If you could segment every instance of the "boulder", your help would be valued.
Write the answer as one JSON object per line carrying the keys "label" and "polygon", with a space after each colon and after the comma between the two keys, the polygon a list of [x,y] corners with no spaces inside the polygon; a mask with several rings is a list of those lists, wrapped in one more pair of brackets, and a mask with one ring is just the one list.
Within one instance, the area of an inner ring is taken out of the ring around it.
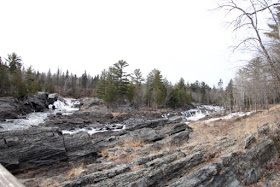
{"label": "boulder", "polygon": [[30,109],[31,111],[36,112],[41,112],[45,111],[48,107],[48,102],[46,96],[47,95],[41,94],[39,95],[35,95],[27,96],[27,97],[24,102],[24,107],[26,107]]}
{"label": "boulder", "polygon": [[14,119],[18,118],[18,114],[19,115],[22,113],[20,105],[17,100],[13,99],[15,98],[7,97],[3,97],[1,98],[0,99],[0,119],[4,120],[5,119]]}
{"label": "boulder", "polygon": [[66,154],[68,159],[71,160],[75,160],[83,158],[89,158],[92,160],[96,160],[97,156],[97,151],[94,144],[93,145],[92,140],[88,133],[84,132],[80,132],[75,134],[69,135],[70,134],[63,135],[63,137],[65,149],[67,152]]}
{"label": "boulder", "polygon": [[48,97],[48,102],[49,104],[53,104],[54,102],[58,100],[59,95],[56,93],[51,93],[53,94],[49,94]]}
{"label": "boulder", "polygon": [[36,112],[41,112],[45,111],[48,107],[47,94],[45,93],[40,93],[36,95],[25,96],[27,97],[21,99],[17,99],[9,97],[4,97],[0,98],[0,120],[9,119],[14,119],[18,118],[18,116],[27,114],[35,111]]}

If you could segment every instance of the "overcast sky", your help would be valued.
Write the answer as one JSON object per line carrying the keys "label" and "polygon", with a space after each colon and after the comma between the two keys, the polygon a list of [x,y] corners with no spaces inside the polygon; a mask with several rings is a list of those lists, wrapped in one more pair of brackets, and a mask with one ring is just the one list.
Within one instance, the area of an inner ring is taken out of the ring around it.
{"label": "overcast sky", "polygon": [[204,81],[212,86],[218,82],[221,77],[225,82],[234,77],[235,62],[244,58],[239,54],[232,54],[230,47],[235,39],[233,33],[225,27],[224,13],[208,11],[217,6],[216,0],[198,1],[174,0],[98,0],[50,0],[46,1],[38,0],[2,0],[0,4],[0,56],[5,59],[8,53],[16,52],[23,60],[25,66],[31,66],[36,70],[47,72],[49,68],[55,73],[58,67],[64,71],[68,70],[80,76],[85,70],[92,75],[96,75],[119,60],[126,60],[129,64],[127,71],[131,72],[139,67],[145,76],[154,68],[159,69],[164,77],[176,84],[181,76],[188,82],[194,82],[195,80]]}

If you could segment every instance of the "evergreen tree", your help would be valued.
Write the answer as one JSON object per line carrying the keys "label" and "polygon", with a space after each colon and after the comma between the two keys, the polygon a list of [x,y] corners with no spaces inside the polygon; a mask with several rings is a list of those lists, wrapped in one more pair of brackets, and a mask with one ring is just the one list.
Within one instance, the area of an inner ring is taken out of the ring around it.
{"label": "evergreen tree", "polygon": [[146,87],[145,100],[146,105],[149,107],[151,107],[152,103],[153,99],[152,101],[153,86],[153,82],[156,69],[152,70],[148,75],[146,81],[146,85],[145,83]]}
{"label": "evergreen tree", "polygon": [[128,88],[127,97],[129,102],[134,104],[134,98],[136,97],[135,93],[136,95],[135,88],[136,90],[136,85],[133,84],[133,81],[132,81],[128,84]]}
{"label": "evergreen tree", "polygon": [[23,97],[26,93],[26,89],[24,84],[23,81],[21,67],[22,69],[21,57],[20,57],[15,53],[11,53],[13,54],[8,54],[8,58],[6,59],[6,63],[9,64],[9,68],[11,80],[10,79],[11,85],[11,94],[15,97]]}
{"label": "evergreen tree", "polygon": [[112,72],[108,72],[105,86],[105,94],[103,100],[104,98],[104,100],[108,105],[110,107],[117,101],[118,97],[118,88],[116,84],[115,83],[114,74],[113,76]]}
{"label": "evergreen tree", "polygon": [[150,72],[147,78],[146,85],[146,93],[145,98],[146,102],[148,105],[149,106],[154,105],[152,106],[158,107],[158,105],[164,104],[166,93],[166,91],[163,83],[162,76],[160,73],[160,71],[156,69],[155,69],[151,72]]}
{"label": "evergreen tree", "polygon": [[50,68],[47,74],[47,81],[45,83],[45,87],[47,92],[52,93],[56,92],[55,91],[54,85],[53,82],[52,74]]}
{"label": "evergreen tree", "polygon": [[8,95],[8,94],[10,91],[10,84],[8,67],[1,62],[3,61],[0,61],[0,96],[4,96]]}
{"label": "evergreen tree", "polygon": [[15,53],[11,53],[13,54],[8,54],[8,58],[6,60],[7,64],[8,62],[10,73],[11,71],[11,74],[15,72],[17,69],[21,69],[22,65],[21,61],[22,61],[21,57],[20,57]]}
{"label": "evergreen tree", "polygon": [[25,76],[25,82],[26,90],[27,94],[33,94],[37,92],[38,92],[39,89],[38,86],[37,80],[35,78],[36,75],[35,74],[33,71],[31,65],[27,70]]}
{"label": "evergreen tree", "polygon": [[11,76],[12,77],[11,82],[13,90],[12,88],[12,94],[14,97],[21,98],[25,96],[27,92],[26,89],[24,82],[23,82],[21,69],[17,68],[13,71],[13,72]]}
{"label": "evergreen tree", "polygon": [[82,88],[86,89],[87,87],[88,81],[88,77],[86,71],[82,74],[81,80],[82,78]]}
{"label": "evergreen tree", "polygon": [[191,102],[191,97],[189,93],[187,91],[187,87],[183,78],[181,78],[177,84],[174,87],[171,92],[169,99],[169,105],[172,107],[181,107],[185,105],[186,104]]}
{"label": "evergreen tree", "polygon": [[99,98],[104,99],[105,95],[106,88],[107,72],[106,70],[103,70],[101,74],[95,90],[94,95],[95,96]]}
{"label": "evergreen tree", "polygon": [[125,61],[121,60],[117,62],[119,63],[115,63],[109,70],[112,75],[112,77],[115,82],[115,84],[117,88],[117,94],[120,101],[119,101],[120,103],[124,102],[127,96],[128,92],[128,87],[129,81],[128,77],[131,76],[125,72],[124,69],[125,68],[130,65]]}
{"label": "evergreen tree", "polygon": [[[132,80],[134,84],[133,94],[129,94],[130,99],[131,101],[131,95],[133,95],[133,103],[136,108],[138,108],[142,106],[144,97],[143,90],[142,81],[143,83],[144,79],[140,70],[141,69],[136,69],[135,71],[134,69],[134,74],[132,76]],[[132,85],[130,85],[130,88],[129,90],[131,93],[132,89]]]}

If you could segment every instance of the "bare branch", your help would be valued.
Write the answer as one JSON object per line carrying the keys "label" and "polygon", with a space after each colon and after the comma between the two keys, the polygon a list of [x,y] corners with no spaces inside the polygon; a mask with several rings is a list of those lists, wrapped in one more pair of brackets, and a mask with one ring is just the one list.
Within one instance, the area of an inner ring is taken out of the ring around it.
{"label": "bare branch", "polygon": [[280,85],[280,73],[275,66],[275,65],[269,52],[267,47],[264,45],[263,40],[261,36],[260,30],[258,27],[259,17],[259,13],[264,12],[262,11],[268,10],[272,16],[272,17],[276,23],[278,21],[275,17],[271,8],[280,5],[280,1],[279,3],[267,4],[269,3],[265,0],[262,2],[259,0],[249,0],[250,4],[250,6],[248,7],[244,7],[237,5],[237,1],[231,0],[227,0],[221,5],[219,5],[219,9],[222,9],[227,10],[227,15],[230,13],[234,11],[240,12],[239,16],[236,17],[231,23],[234,27],[233,31],[236,31],[246,26],[247,27],[251,29],[254,33],[256,37],[249,37],[244,40],[240,43],[234,48],[234,51],[242,45],[246,46],[248,42],[249,43],[257,41],[259,48],[261,52],[264,56],[271,69],[273,74],[277,80]]}
{"label": "bare branch", "polygon": [[273,3],[275,4],[268,5],[265,7],[261,9],[257,10],[256,10],[253,12],[249,13],[249,15],[253,15],[259,12],[262,12],[270,8],[275,6],[279,6],[280,4],[280,3]]}

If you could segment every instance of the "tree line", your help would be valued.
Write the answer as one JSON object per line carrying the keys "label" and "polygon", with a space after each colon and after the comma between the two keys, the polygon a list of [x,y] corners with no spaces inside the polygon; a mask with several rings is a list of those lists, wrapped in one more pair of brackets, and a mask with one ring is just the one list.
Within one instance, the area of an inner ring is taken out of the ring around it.
{"label": "tree line", "polygon": [[2,59],[0,56],[0,96],[12,96],[18,98],[22,98],[30,94],[36,93],[39,91],[52,93],[56,92],[64,96],[68,96],[77,98],[92,95],[93,90],[96,86],[99,79],[99,76],[92,77],[85,72],[79,77],[75,74],[69,73],[69,71],[64,72],[58,68],[56,73],[51,73],[50,69],[47,73],[33,70],[31,66],[26,69],[22,64],[22,58],[15,53],[11,53],[13,54],[8,54],[6,59]]}
{"label": "tree line", "polygon": [[125,60],[120,60],[107,69],[102,71],[97,86],[94,91],[94,95],[97,97],[102,98],[109,107],[113,107],[122,104],[129,104],[135,108],[144,107],[161,108],[170,107],[175,108],[184,107],[192,102],[217,105],[222,105],[222,99],[224,92],[223,86],[221,83],[219,88],[214,87],[212,88],[204,82],[197,81],[193,83],[189,84],[182,78],[175,84],[173,84],[165,78],[163,76],[160,70],[154,69],[144,78],[140,69],[136,69],[131,73],[126,72],[126,67],[130,65]]}
{"label": "tree line", "polygon": [[39,92],[37,91],[52,93],[56,92],[64,96],[77,98],[89,96],[94,96],[103,99],[106,104],[110,107],[114,107],[119,105],[128,104],[136,108],[145,107],[161,108],[164,107],[171,107],[175,108],[182,107],[192,102],[196,102],[206,104],[222,105],[221,100],[223,89],[209,86],[204,82],[197,81],[193,83],[189,84],[182,78],[174,85],[164,77],[159,69],[153,69],[145,78],[139,68],[130,73],[126,72],[126,67],[130,65],[126,61],[121,60],[114,64],[106,70],[103,70],[100,74],[93,77],[85,71],[80,77],[67,71],[63,72],[59,67],[55,73],[51,73],[50,69],[47,73],[33,70],[32,67],[25,68],[22,63],[22,58],[15,53],[6,55],[8,56],[3,61],[0,57],[0,96],[12,96],[18,98],[22,98],[28,95]]}

